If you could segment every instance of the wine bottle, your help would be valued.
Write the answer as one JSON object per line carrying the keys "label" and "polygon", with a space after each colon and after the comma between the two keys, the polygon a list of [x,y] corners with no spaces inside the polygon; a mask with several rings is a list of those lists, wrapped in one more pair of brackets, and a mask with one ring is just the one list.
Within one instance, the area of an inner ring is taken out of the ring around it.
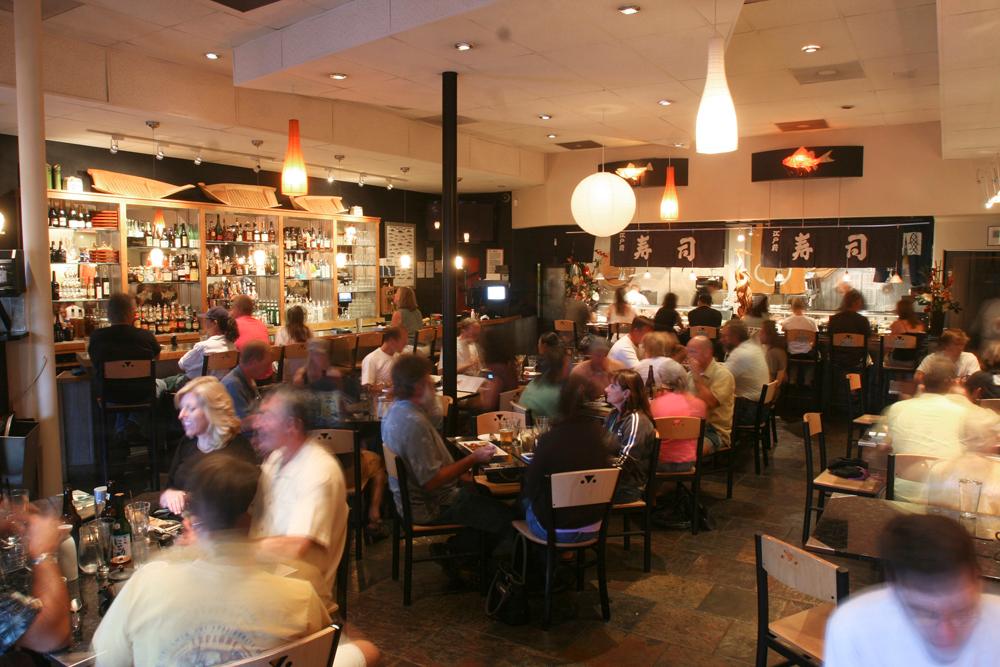
{"label": "wine bottle", "polygon": [[57,227],[59,224],[59,219],[57,211],[54,207],[50,207],[49,212],[49,227]]}
{"label": "wine bottle", "polygon": [[106,270],[103,278],[102,291],[103,289],[104,298],[110,297],[111,291],[110,270]]}
{"label": "wine bottle", "polygon": [[51,293],[51,297],[53,301],[58,301],[60,298],[59,282],[56,279],[56,272],[52,271]]}
{"label": "wine bottle", "polygon": [[68,227],[68,220],[65,209],[61,207],[59,211],[59,226],[64,228]]}
{"label": "wine bottle", "polygon": [[115,515],[113,519],[111,528],[112,548],[111,564],[122,569],[132,561],[131,529],[125,513],[125,498],[124,493],[116,493],[112,501],[115,506]]}
{"label": "wine bottle", "polygon": [[79,543],[79,531],[82,524],[82,519],[79,514],[72,501],[73,488],[71,484],[64,487],[61,523],[72,526],[71,534],[75,542]]}
{"label": "wine bottle", "polygon": [[180,247],[185,248],[189,248],[189,239],[185,222],[181,224]]}

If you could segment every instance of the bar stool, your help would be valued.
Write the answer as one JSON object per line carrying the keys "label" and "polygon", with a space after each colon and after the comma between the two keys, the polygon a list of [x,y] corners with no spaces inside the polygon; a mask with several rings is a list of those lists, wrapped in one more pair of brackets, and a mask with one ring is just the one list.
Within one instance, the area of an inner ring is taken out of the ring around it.
{"label": "bar stool", "polygon": [[335,336],[330,338],[330,357],[332,366],[344,374],[352,374],[355,368],[356,359],[357,335],[353,334],[344,334],[346,335]]}
{"label": "bar stool", "polygon": [[[110,431],[107,418],[121,414],[148,413],[150,421],[150,441],[148,446],[152,488],[159,491],[159,480],[157,426],[157,403],[155,377],[155,359],[106,361],[98,367],[99,391],[95,398],[99,424],[98,458],[103,481],[109,479]],[[109,400],[108,395],[115,397],[128,396],[130,400],[120,401]]]}
{"label": "bar stool", "polygon": [[294,343],[283,346],[282,351],[281,359],[279,363],[277,376],[282,383],[290,380],[298,370],[306,365],[308,356],[308,352],[307,343]]}
{"label": "bar stool", "polygon": [[[867,374],[868,364],[867,341],[864,335],[857,333],[834,333],[829,339],[827,351],[829,381],[830,385],[829,399],[833,401],[841,395],[836,389],[842,386],[841,379],[847,373],[856,373],[862,378]],[[867,407],[867,400],[862,392],[863,405]]]}
{"label": "bar stool", "polygon": [[235,350],[229,350],[227,351],[205,354],[203,358],[201,373],[202,376],[211,375],[218,377],[222,377],[238,365],[239,352]]}
{"label": "bar stool", "polygon": [[[425,327],[418,330],[414,336],[414,353],[425,357],[429,359],[433,359],[436,337],[436,329],[433,327]],[[420,349],[422,348],[426,349],[426,354]]]}
{"label": "bar stool", "polygon": [[[791,329],[784,332],[786,351],[788,358],[788,367],[789,387],[806,387],[812,389],[813,398],[815,406],[820,405],[822,394],[822,386],[820,368],[820,359],[817,343],[817,332],[809,330]],[[795,345],[798,350],[802,344],[809,344],[809,351],[804,353],[793,353],[788,349],[790,345]],[[808,383],[802,381],[805,375],[811,375]],[[798,369],[794,374],[793,369]]]}
{"label": "bar stool", "polygon": [[916,370],[918,362],[917,351],[919,340],[916,335],[908,334],[891,334],[883,337],[883,347],[885,355],[882,359],[881,374],[880,394],[883,405],[888,405],[892,380],[899,375],[912,375]]}
{"label": "bar stool", "polygon": [[576,331],[576,326],[573,320],[562,319],[554,320],[554,330],[567,345],[572,343],[572,349],[576,350],[578,343],[578,335]]}
{"label": "bar stool", "polygon": [[360,372],[362,362],[365,356],[381,346],[383,341],[383,331],[371,331],[357,334],[357,342],[355,352],[354,368]]}

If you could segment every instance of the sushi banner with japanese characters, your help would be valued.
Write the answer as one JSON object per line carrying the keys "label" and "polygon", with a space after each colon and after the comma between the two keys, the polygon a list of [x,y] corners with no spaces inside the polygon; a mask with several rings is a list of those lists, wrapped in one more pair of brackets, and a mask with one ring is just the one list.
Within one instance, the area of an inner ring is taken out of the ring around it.
{"label": "sushi banner with japanese characters", "polygon": [[684,267],[709,268],[725,266],[726,229],[712,230],[678,230],[656,230],[624,231],[612,237],[611,250],[611,265],[622,267]]}

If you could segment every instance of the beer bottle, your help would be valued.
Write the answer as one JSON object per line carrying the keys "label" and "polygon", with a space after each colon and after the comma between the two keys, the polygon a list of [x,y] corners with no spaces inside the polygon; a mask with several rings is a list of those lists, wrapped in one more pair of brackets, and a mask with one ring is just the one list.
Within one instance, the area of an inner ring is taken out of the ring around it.
{"label": "beer bottle", "polygon": [[73,488],[71,484],[64,487],[61,523],[72,526],[72,536],[75,542],[79,544],[79,531],[82,524],[82,519],[79,514],[72,501]]}
{"label": "beer bottle", "polygon": [[109,503],[115,506],[111,530],[112,550],[111,564],[122,569],[132,561],[131,529],[125,513],[125,494],[120,492],[115,494],[113,501]]}

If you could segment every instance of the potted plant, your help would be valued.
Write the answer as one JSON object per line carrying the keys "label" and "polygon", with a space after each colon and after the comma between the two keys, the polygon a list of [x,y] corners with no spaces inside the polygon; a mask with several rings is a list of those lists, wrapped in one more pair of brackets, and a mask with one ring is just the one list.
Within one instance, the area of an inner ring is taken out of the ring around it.
{"label": "potted plant", "polygon": [[939,336],[943,331],[946,312],[961,312],[961,306],[957,301],[953,300],[951,291],[954,281],[950,271],[946,275],[941,264],[934,263],[930,271],[924,292],[917,297],[916,302],[924,306],[928,319],[928,330],[931,335]]}

